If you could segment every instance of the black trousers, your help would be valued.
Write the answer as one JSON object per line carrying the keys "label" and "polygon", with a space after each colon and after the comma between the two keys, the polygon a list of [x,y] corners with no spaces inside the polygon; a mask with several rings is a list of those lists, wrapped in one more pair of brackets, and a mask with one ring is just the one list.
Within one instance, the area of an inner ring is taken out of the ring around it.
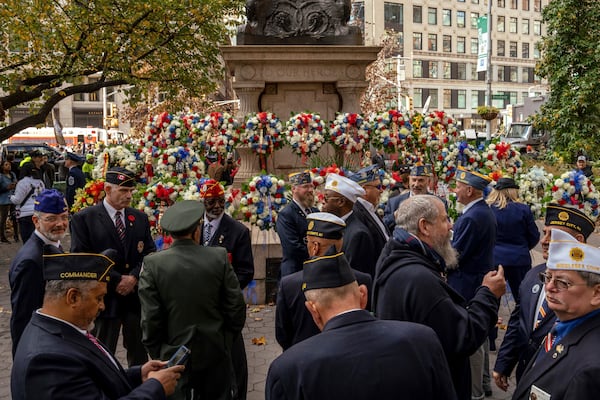
{"label": "black trousers", "polygon": [[142,332],[140,324],[141,317],[139,313],[128,311],[122,314],[121,318],[100,318],[96,319],[94,329],[92,334],[98,338],[114,355],[116,351],[120,331],[122,325],[123,340],[123,344],[127,352],[128,367],[145,364],[148,360],[148,355],[142,343]]}

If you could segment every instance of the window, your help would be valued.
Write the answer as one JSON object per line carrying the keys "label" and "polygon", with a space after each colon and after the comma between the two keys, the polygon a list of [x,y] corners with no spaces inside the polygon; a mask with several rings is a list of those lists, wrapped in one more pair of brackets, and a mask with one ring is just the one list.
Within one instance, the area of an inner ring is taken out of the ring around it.
{"label": "window", "polygon": [[505,32],[505,17],[503,16],[498,16],[497,19],[497,31],[500,32]]}
{"label": "window", "polygon": [[518,19],[515,17],[510,17],[509,22],[509,32],[512,33],[517,33],[518,31]]}
{"label": "window", "polygon": [[541,35],[541,21],[539,20],[534,20],[533,23],[533,31],[534,35]]}
{"label": "window", "polygon": [[518,9],[518,0],[510,0],[510,8],[512,9],[516,9],[514,10]]}
{"label": "window", "polygon": [[457,48],[457,53],[461,53],[464,54],[465,52],[466,38],[464,37],[458,36],[457,39],[456,50]]}
{"label": "window", "polygon": [[385,2],[384,5],[384,23],[385,29],[393,30],[398,32],[403,30],[403,5],[401,4]]}
{"label": "window", "polygon": [[[471,72],[470,76],[470,80],[474,81],[478,80],[478,75],[479,73],[477,71],[477,64],[471,62],[470,67]],[[483,72],[484,74],[486,73],[484,72]]]}
{"label": "window", "polygon": [[451,10],[447,9],[443,9],[442,12],[442,25],[445,26],[450,26],[452,25],[451,18]]}
{"label": "window", "polygon": [[416,78],[422,78],[423,76],[423,62],[420,60],[413,60],[413,77]]}
{"label": "window", "polygon": [[437,8],[428,8],[428,24],[431,25],[437,25]]}
{"label": "window", "polygon": [[438,108],[438,89],[428,89],[427,92],[427,96],[430,97],[430,109],[434,109],[434,110]]}
{"label": "window", "polygon": [[413,23],[422,23],[422,6],[413,5]]}
{"label": "window", "polygon": [[461,109],[465,109],[466,107],[466,90],[462,90],[461,89],[457,90],[457,108]]}
{"label": "window", "polygon": [[529,35],[529,19],[522,19],[522,33],[526,35]]}
{"label": "window", "polygon": [[450,62],[443,62],[443,79],[451,79],[451,69],[452,63]]}
{"label": "window", "polygon": [[471,93],[471,107],[472,109],[476,109],[479,105],[479,91],[475,90],[472,90]]}
{"label": "window", "polygon": [[360,1],[361,2],[355,1],[357,2],[352,2],[352,7],[349,24],[355,26],[359,26],[364,35],[364,2]]}
{"label": "window", "polygon": [[85,93],[77,93],[73,94],[73,101],[85,101],[84,94]]}
{"label": "window", "polygon": [[539,59],[540,57],[540,51],[538,47],[536,46],[534,46],[533,51],[533,58],[535,59]]}
{"label": "window", "polygon": [[541,12],[542,7],[541,4],[542,1],[540,0],[534,0],[534,12]]}
{"label": "window", "polygon": [[444,109],[450,109],[451,107],[452,101],[451,103],[452,95],[452,90],[450,89],[443,89],[443,105]]}
{"label": "window", "polygon": [[471,54],[478,54],[478,39],[476,38],[471,38]]}
{"label": "window", "polygon": [[437,51],[437,34],[428,34],[428,50],[431,51]]}
{"label": "window", "polygon": [[452,50],[452,36],[450,35],[443,35],[443,52],[451,52]]}
{"label": "window", "polygon": [[423,106],[423,102],[422,97],[423,99],[423,92],[422,94],[423,89],[419,88],[414,88],[413,91],[413,106],[415,107],[419,107],[419,108]]}
{"label": "window", "polygon": [[471,0],[471,3],[474,4],[479,4],[479,0]]}
{"label": "window", "polygon": [[523,67],[522,70],[522,80],[521,78],[522,83],[533,83],[534,81],[534,68],[530,67]]}
{"label": "window", "polygon": [[518,82],[518,67],[514,66],[510,66],[509,69],[509,76],[510,82]]}
{"label": "window", "polygon": [[498,40],[497,43],[497,56],[505,56],[505,41],[503,40]]}
{"label": "window", "polygon": [[503,82],[504,80],[504,74],[505,68],[502,66],[498,66],[497,73],[497,77],[499,82]]}
{"label": "window", "polygon": [[515,58],[517,57],[517,42],[515,42],[511,41],[510,43],[509,41],[509,55],[510,57]]}
{"label": "window", "polygon": [[454,79],[465,80],[467,79],[466,68],[466,63],[456,63],[456,71],[457,69],[456,78]]}
{"label": "window", "polygon": [[505,0],[498,0],[497,2],[497,6],[500,8],[505,8]]}
{"label": "window", "polygon": [[429,78],[432,78],[437,79],[438,77],[438,63],[435,61],[429,61]]}
{"label": "window", "polygon": [[413,32],[413,49],[416,50],[422,50],[422,33],[417,32]]}
{"label": "window", "polygon": [[471,28],[477,29],[478,27],[478,23],[479,13],[475,12],[471,12],[470,14],[471,22]]}
{"label": "window", "polygon": [[522,58],[525,59],[529,59],[529,43],[524,43],[526,42],[522,43]]}
{"label": "window", "polygon": [[466,26],[465,13],[464,11],[457,11],[457,23],[456,21],[457,27],[463,28]]}
{"label": "window", "polygon": [[525,11],[529,11],[530,7],[530,0],[522,0],[522,10]]}

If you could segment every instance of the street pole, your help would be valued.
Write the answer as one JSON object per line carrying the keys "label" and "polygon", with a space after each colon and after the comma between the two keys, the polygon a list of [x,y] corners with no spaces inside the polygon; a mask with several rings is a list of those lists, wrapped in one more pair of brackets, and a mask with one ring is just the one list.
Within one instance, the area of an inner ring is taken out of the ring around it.
{"label": "street pole", "polygon": [[401,79],[400,74],[401,70],[400,65],[400,60],[401,60],[400,56],[396,56],[396,79],[397,99],[397,109],[402,111],[403,109],[401,102]]}
{"label": "street pole", "polygon": [[[492,24],[491,20],[492,16],[492,0],[488,0],[487,23],[487,57],[486,80],[486,84],[487,88],[486,93],[487,100],[486,105],[492,107],[492,78],[491,63],[492,51],[491,34]],[[489,143],[491,142],[491,134],[492,120],[486,120],[486,142]]]}
{"label": "street pole", "polygon": [[107,118],[107,98],[106,87],[103,87],[102,90],[102,97],[103,117],[103,128],[106,129],[107,129],[107,122],[106,124]]}

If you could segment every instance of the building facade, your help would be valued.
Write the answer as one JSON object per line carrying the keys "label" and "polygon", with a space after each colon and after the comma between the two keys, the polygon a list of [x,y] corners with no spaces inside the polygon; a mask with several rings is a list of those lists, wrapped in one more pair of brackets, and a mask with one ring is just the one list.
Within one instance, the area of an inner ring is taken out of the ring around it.
{"label": "building facade", "polygon": [[[399,62],[401,91],[411,97],[414,108],[421,109],[429,97],[429,109],[443,109],[459,120],[464,128],[483,128],[486,124],[476,113],[477,106],[486,104],[486,72],[477,72],[478,48],[478,19],[488,14],[488,0],[366,0],[353,2],[353,21],[363,29],[366,45],[378,45],[387,32],[394,36],[397,56],[390,62]],[[492,105],[506,111],[508,105],[523,103],[526,97],[545,93],[547,89],[535,74],[535,64],[540,55],[536,45],[545,33],[541,13],[548,0],[491,0],[491,69]]]}

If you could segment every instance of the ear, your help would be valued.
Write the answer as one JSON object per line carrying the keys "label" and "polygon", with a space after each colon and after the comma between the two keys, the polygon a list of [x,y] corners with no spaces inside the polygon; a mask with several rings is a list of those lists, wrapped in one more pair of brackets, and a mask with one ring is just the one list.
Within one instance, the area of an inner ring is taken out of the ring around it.
{"label": "ear", "polygon": [[422,234],[427,237],[429,236],[429,230],[430,232],[429,226],[425,218],[421,218],[418,222],[418,230],[420,234]]}
{"label": "ear", "polygon": [[596,284],[594,287],[592,297],[590,301],[591,304],[597,308],[600,308],[600,284]]}
{"label": "ear", "polygon": [[360,307],[361,309],[365,309],[368,301],[368,297],[369,295],[367,286],[363,284],[362,284],[358,286],[360,294]]}
{"label": "ear", "polygon": [[310,313],[314,321],[318,328],[322,331],[324,326],[323,319],[318,308],[314,302],[310,301],[306,300],[308,301],[305,301],[305,306]]}
{"label": "ear", "polygon": [[81,296],[81,294],[78,289],[74,288],[69,288],[66,293],[65,298],[65,302],[70,306],[76,304]]}

